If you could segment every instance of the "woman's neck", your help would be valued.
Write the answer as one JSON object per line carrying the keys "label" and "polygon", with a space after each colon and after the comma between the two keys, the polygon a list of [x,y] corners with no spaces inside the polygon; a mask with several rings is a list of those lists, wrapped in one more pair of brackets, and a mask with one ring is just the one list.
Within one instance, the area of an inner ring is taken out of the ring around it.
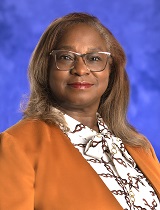
{"label": "woman's neck", "polygon": [[94,130],[98,132],[97,118],[96,113],[97,112],[88,112],[77,110],[79,111],[71,111],[65,110],[65,111],[63,110],[64,113],[70,116],[76,120],[80,122],[84,125],[85,125]]}

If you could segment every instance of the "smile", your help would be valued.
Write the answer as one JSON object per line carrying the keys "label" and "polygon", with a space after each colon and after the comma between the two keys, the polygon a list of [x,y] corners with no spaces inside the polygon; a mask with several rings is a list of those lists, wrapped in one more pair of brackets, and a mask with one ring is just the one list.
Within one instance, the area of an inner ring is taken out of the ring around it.
{"label": "smile", "polygon": [[85,89],[89,88],[93,86],[93,84],[84,82],[83,83],[79,82],[74,82],[76,83],[67,84],[71,87],[77,89]]}

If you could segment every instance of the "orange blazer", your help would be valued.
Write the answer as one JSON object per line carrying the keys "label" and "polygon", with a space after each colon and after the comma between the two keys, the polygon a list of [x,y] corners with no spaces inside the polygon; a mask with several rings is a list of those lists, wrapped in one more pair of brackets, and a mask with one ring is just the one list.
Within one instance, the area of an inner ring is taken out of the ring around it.
{"label": "orange blazer", "polygon": [[[22,120],[1,134],[0,139],[0,210],[122,210],[121,206],[97,174],[72,144],[67,136],[57,127],[53,125],[49,125],[39,120]],[[147,152],[140,148],[135,148],[126,146],[127,149],[145,175],[150,181],[159,197],[160,197],[160,168],[159,163],[152,148]]]}

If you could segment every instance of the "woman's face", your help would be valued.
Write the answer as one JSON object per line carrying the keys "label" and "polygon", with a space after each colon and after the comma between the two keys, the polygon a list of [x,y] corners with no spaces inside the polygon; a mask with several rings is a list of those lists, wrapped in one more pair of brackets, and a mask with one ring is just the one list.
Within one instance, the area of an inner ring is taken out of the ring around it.
{"label": "woman's face", "polygon": [[[104,70],[100,72],[92,72],[88,70],[81,57],[79,57],[76,63],[74,68],[72,70],[64,71],[58,70],[55,64],[54,55],[51,60],[49,79],[49,83],[54,99],[59,106],[64,110],[77,110],[77,109],[81,110],[85,109],[92,110],[92,109],[97,110],[100,102],[100,99],[103,94],[108,86],[109,74],[110,73],[109,64],[107,64]],[[92,27],[82,23],[73,26],[68,29],[64,34],[61,39],[61,40],[56,49],[61,50],[66,50],[75,52],[83,54],[93,52],[106,52],[107,50],[105,41],[96,29]]]}

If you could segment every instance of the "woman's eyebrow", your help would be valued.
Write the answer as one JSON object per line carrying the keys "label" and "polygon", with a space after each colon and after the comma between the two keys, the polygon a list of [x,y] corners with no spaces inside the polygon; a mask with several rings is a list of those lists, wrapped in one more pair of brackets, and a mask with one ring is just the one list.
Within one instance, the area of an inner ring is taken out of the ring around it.
{"label": "woman's eyebrow", "polygon": [[76,49],[72,46],[69,46],[65,45],[63,46],[59,46],[58,49],[63,50],[71,50]]}
{"label": "woman's eyebrow", "polygon": [[[87,49],[87,52],[94,52],[103,51],[105,50],[101,48],[103,47],[91,47]],[[63,50],[63,49],[66,50],[70,50],[74,51],[75,49],[75,47],[73,46],[69,46],[65,45],[63,46],[59,46],[58,49]]]}
{"label": "woman's eyebrow", "polygon": [[103,47],[98,47],[94,48],[88,48],[88,51],[96,51],[96,52],[100,51],[104,51],[105,50],[101,48]]}

